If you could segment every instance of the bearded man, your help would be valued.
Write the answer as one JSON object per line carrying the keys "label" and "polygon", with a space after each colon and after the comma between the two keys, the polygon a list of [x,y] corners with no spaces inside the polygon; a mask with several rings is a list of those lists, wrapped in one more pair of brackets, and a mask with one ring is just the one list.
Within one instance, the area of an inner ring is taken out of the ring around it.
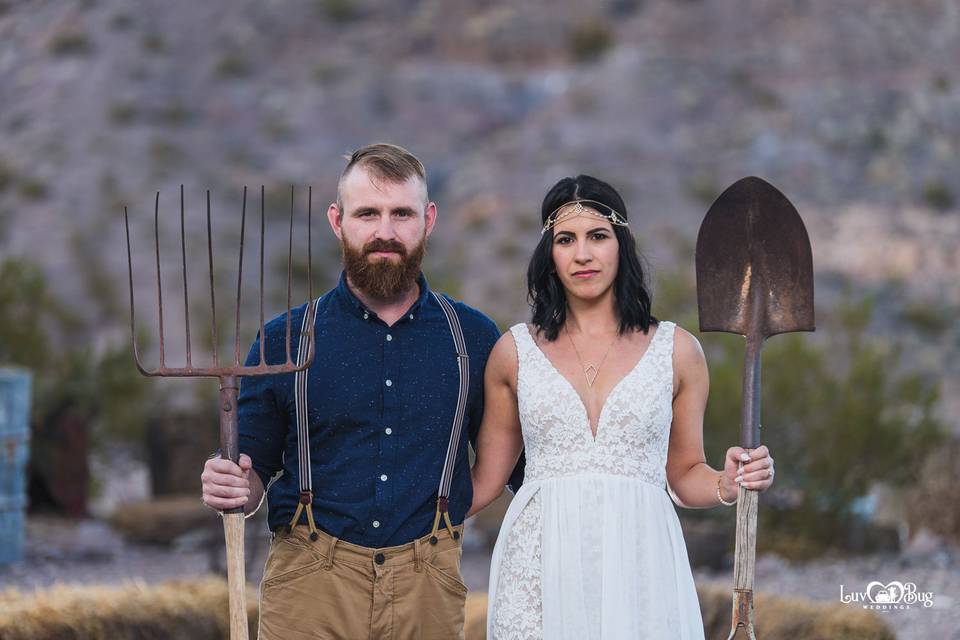
{"label": "bearded man", "polygon": [[[495,323],[478,311],[430,290],[420,265],[437,217],[437,206],[429,200],[424,167],[412,154],[394,145],[373,144],[353,153],[339,180],[337,198],[327,211],[330,226],[340,241],[344,268],[338,285],[314,302],[316,357],[305,373],[243,378],[238,407],[241,458],[238,465],[218,457],[207,461],[202,475],[203,502],[219,510],[241,507],[254,513],[266,493],[272,541],[261,586],[260,640],[301,638],[384,639],[462,639],[466,589],[460,570],[462,521],[473,500],[467,453],[468,437],[478,429],[482,417],[483,373],[487,358],[499,335]],[[268,363],[285,360],[286,314],[271,320],[250,350],[248,365],[257,363],[262,339]],[[305,335],[308,304],[293,312],[292,325]]]}

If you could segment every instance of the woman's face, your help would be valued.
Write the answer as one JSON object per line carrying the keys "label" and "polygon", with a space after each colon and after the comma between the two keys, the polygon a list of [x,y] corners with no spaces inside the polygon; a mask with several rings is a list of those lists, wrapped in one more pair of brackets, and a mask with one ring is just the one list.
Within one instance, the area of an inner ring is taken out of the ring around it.
{"label": "woman's face", "polygon": [[562,221],[553,228],[552,255],[557,274],[568,295],[587,300],[601,296],[611,287],[617,275],[619,260],[619,243],[614,233],[611,223],[586,206],[583,214]]}

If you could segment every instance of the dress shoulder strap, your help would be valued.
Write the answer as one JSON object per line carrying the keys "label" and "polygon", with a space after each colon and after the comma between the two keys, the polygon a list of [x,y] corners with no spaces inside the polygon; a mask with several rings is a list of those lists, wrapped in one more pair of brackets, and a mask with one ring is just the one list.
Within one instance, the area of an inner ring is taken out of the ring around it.
{"label": "dress shoulder strap", "polygon": [[[658,325],[657,332],[653,340],[659,342],[658,351],[665,358],[672,361],[674,346],[674,337],[676,326],[675,322],[661,320]],[[651,347],[656,346],[652,344]]]}
{"label": "dress shoulder strap", "polygon": [[529,352],[530,348],[536,346],[533,340],[527,325],[524,323],[519,323],[512,326],[510,330],[514,338],[518,354],[523,355]]}

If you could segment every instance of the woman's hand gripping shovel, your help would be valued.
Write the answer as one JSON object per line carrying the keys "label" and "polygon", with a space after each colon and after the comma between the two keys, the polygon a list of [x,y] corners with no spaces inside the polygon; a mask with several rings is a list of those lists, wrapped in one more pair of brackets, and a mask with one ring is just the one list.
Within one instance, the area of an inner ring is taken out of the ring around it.
{"label": "woman's hand gripping shovel", "polygon": [[[696,248],[696,267],[700,330],[735,333],[746,337],[740,443],[745,450],[759,447],[760,395],[760,358],[763,341],[768,337],[783,333],[814,330],[813,276],[811,247],[805,227],[795,208],[781,192],[761,178],[747,177],[736,182],[722,193],[709,209],[699,231]],[[738,494],[732,625],[729,639],[744,638],[755,639],[753,609],[753,590],[758,494],[741,486]]]}
{"label": "woman's hand gripping shovel", "polygon": [[[290,226],[287,273],[286,361],[281,364],[266,365],[264,340],[260,339],[260,356],[258,366],[243,366],[240,359],[240,309],[246,200],[246,187],[243,194],[236,304],[236,332],[232,365],[221,366],[219,362],[210,213],[210,194],[207,190],[207,236],[212,328],[212,367],[197,367],[192,365],[187,279],[183,189],[181,185],[180,198],[180,222],[184,294],[186,367],[167,367],[165,359],[159,240],[159,192],[156,197],[154,222],[159,320],[159,367],[150,371],[142,364],[136,341],[133,276],[128,216],[126,206],[124,212],[127,244],[133,350],[137,368],[143,375],[153,377],[217,377],[220,381],[220,440],[222,457],[237,463],[239,458],[237,403],[240,377],[289,373],[306,369],[312,361],[314,350],[312,290],[310,235],[312,224],[312,191],[308,197],[308,304],[307,331],[301,338],[307,338],[306,346],[301,339],[301,354],[306,353],[299,365],[291,357],[291,299],[294,199],[293,188],[291,194]],[[244,513],[241,507],[222,512],[226,545],[231,640],[248,640],[248,631],[245,592],[244,549]],[[264,190],[261,186],[260,247],[260,283],[259,300],[260,336],[264,336]]]}

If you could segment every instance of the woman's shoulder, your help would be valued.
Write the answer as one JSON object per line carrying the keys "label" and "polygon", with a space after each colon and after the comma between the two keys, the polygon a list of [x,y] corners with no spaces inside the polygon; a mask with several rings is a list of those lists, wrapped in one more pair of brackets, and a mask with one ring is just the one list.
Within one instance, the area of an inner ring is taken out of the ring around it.
{"label": "woman's shoulder", "polygon": [[666,329],[673,333],[673,359],[676,367],[699,366],[706,363],[705,356],[701,345],[697,337],[679,325],[673,322],[660,320],[658,331]]}

